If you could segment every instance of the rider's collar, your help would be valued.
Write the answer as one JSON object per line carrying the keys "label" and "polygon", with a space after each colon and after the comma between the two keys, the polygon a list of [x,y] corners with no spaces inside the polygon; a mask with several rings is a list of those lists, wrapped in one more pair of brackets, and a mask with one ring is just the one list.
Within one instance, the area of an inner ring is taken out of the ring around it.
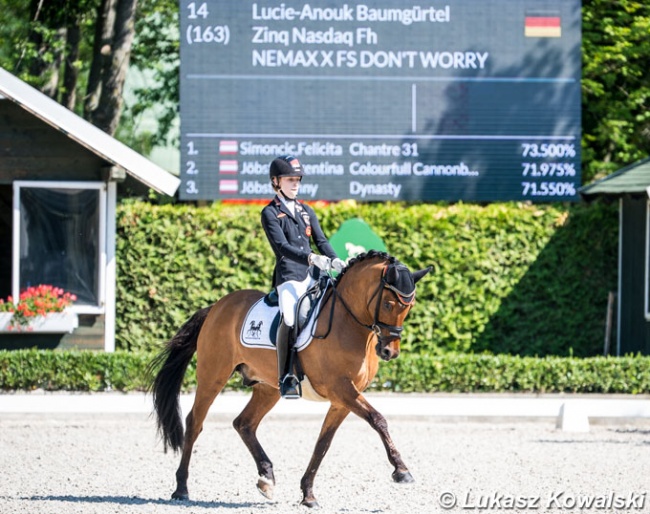
{"label": "rider's collar", "polygon": [[278,198],[279,198],[281,203],[291,212],[291,214],[295,216],[297,201],[296,199],[289,199],[285,197],[283,193],[279,192],[282,194],[278,194]]}

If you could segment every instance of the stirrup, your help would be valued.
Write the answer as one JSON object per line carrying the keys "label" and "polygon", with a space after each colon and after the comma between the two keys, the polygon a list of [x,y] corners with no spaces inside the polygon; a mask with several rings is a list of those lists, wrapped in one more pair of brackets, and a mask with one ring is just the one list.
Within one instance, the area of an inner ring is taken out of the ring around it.
{"label": "stirrup", "polygon": [[290,399],[297,399],[301,398],[301,388],[300,383],[298,379],[295,375],[291,374],[286,374],[281,380],[279,385],[280,387],[280,393],[283,398]]}

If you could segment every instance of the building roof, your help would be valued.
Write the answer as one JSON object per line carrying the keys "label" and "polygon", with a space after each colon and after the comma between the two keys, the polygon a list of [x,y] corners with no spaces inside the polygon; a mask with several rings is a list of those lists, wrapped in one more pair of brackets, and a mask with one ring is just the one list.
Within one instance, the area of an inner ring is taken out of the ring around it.
{"label": "building roof", "polygon": [[587,199],[592,199],[597,196],[603,195],[618,196],[625,194],[642,195],[646,195],[650,198],[650,157],[631,164],[600,180],[579,189],[580,194]]}
{"label": "building roof", "polygon": [[0,94],[13,101],[29,112],[65,134],[73,140],[108,162],[125,170],[129,175],[158,192],[172,196],[179,187],[180,179],[157,165],[39,91],[0,67]]}

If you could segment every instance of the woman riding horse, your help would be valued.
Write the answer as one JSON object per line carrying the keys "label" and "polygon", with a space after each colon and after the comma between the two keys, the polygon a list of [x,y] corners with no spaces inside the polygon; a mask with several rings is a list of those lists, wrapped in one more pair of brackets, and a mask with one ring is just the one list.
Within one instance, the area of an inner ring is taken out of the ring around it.
{"label": "woman riding horse", "polygon": [[[331,268],[340,273],[346,264],[336,256],[336,254],[322,231],[316,215],[311,207],[298,201],[297,196],[304,173],[302,165],[296,157],[285,155],[275,159],[271,162],[269,173],[272,186],[278,195],[262,210],[261,222],[276,259],[273,281],[273,285],[278,293],[280,309],[282,316],[277,332],[276,341],[280,395],[287,398],[299,398],[298,379],[288,367],[290,344],[289,339],[296,321],[295,311],[298,300],[317,281],[312,274],[315,268],[327,271]],[[313,254],[310,243],[312,238],[318,249],[323,255]]]}
{"label": "woman riding horse", "polygon": [[[379,358],[388,361],[399,355],[403,322],[415,302],[416,284],[431,268],[411,273],[408,268],[387,254],[371,251],[352,260],[328,290],[324,299],[312,342],[299,353],[300,364],[315,393],[331,403],[308,467],[301,480],[302,504],[311,507],[318,506],[313,490],[315,476],[337,429],[351,411],[366,421],[380,436],[393,469],[393,481],[404,483],[414,481],[390,437],[385,418],[369,404],[361,392],[368,387],[377,373]],[[203,427],[204,420],[212,403],[236,370],[241,374],[245,385],[252,386],[252,397],[233,424],[256,462],[258,473],[257,487],[264,496],[272,498],[275,479],[272,463],[255,435],[260,422],[279,400],[275,352],[269,349],[245,347],[239,339],[247,312],[265,294],[259,291],[244,290],[230,293],[213,305],[197,312],[181,328],[152,365],[160,369],[152,385],[154,404],[165,449],[182,450],[181,462],[176,473],[177,486],[171,498],[188,499],[188,470],[194,444]],[[197,386],[194,404],[186,419],[185,434],[180,414],[179,395],[186,369],[196,351],[197,357],[196,372]]]}

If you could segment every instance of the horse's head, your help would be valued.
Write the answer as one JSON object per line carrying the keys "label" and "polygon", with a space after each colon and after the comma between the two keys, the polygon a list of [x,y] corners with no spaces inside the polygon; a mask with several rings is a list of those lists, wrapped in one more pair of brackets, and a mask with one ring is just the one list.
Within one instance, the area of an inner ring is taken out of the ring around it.
{"label": "horse's head", "polygon": [[[368,278],[364,280],[368,293],[366,304],[367,313],[365,317],[373,321],[367,324],[359,320],[357,321],[373,331],[377,339],[375,349],[378,356],[383,360],[388,361],[397,357],[400,352],[400,343],[404,320],[415,302],[417,282],[433,268],[429,267],[412,273],[406,266],[387,254],[371,251],[354,259],[349,265],[354,266],[357,262],[368,260],[370,265],[364,268],[363,276]],[[370,260],[373,256],[379,258]]]}
{"label": "horse's head", "polygon": [[374,308],[374,316],[373,329],[377,337],[376,353],[381,359],[388,361],[397,357],[400,352],[400,344],[404,321],[409,311],[415,303],[416,293],[416,283],[430,271],[430,267],[413,273],[404,265],[396,261],[387,263],[384,267],[378,290],[376,304]]}

